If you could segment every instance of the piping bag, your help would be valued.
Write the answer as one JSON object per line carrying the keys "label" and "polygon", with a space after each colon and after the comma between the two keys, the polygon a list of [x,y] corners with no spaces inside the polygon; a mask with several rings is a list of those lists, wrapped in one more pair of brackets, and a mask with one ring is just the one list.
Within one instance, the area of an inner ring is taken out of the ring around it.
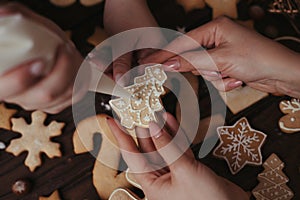
{"label": "piping bag", "polygon": [[[45,63],[46,67],[45,73],[49,72],[53,65],[55,58],[57,47],[63,43],[62,39],[49,29],[19,14],[14,14],[0,17],[0,75],[27,61],[35,59],[43,59]],[[89,90],[91,91],[124,97],[130,97],[130,94],[122,87],[118,85],[101,71],[92,66],[92,78],[90,82]]]}
{"label": "piping bag", "polygon": [[13,68],[27,61],[40,58],[44,60],[46,67],[45,74],[51,70],[58,45],[63,44],[62,39],[53,32],[41,25],[28,19],[20,14],[14,14],[0,17],[0,75]]}

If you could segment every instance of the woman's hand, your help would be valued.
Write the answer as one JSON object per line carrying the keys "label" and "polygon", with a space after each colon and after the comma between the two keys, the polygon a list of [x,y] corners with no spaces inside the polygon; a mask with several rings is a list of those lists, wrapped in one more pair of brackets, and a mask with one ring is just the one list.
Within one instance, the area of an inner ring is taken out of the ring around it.
{"label": "woman's hand", "polygon": [[[167,123],[164,129],[160,129],[158,125],[154,123],[150,123],[150,134],[152,137],[148,138],[147,146],[143,145],[139,150],[131,136],[123,132],[118,126],[113,119],[108,119],[108,123],[118,142],[121,150],[122,155],[128,165],[131,172],[133,172],[136,179],[142,187],[146,197],[150,200],[155,199],[175,200],[176,199],[193,199],[197,200],[204,199],[216,200],[231,199],[237,199],[241,200],[250,198],[245,191],[234,184],[217,175],[210,169],[194,159],[191,149],[184,149],[186,146],[182,130],[181,132],[176,121],[171,115],[164,115],[167,119]],[[156,152],[155,166],[152,158],[146,157],[140,152]],[[165,163],[165,167],[160,165],[161,169],[157,169],[158,155]],[[167,131],[172,131],[172,134],[180,134],[179,139],[175,141]]]}
{"label": "woman's hand", "polygon": [[[140,64],[151,63],[162,63],[167,65],[166,70],[175,70],[180,72],[191,71],[202,76],[213,83],[217,89],[227,91],[240,86],[243,82],[256,89],[271,93],[281,93],[296,97],[300,97],[299,81],[300,69],[299,65],[300,59],[299,54],[290,50],[283,46],[275,42],[260,35],[254,31],[248,29],[237,24],[225,17],[221,17],[200,27],[186,34],[187,37],[183,36],[176,39],[164,48],[166,51],[159,51],[141,60]],[[197,50],[200,46],[207,48],[207,51]],[[190,42],[192,37],[196,42]]]}
{"label": "woman's hand", "polygon": [[[19,4],[14,3],[0,6],[0,17],[3,16],[12,15],[17,13],[21,14],[25,17],[43,25],[56,34],[64,41],[64,44],[58,47],[56,53],[56,59],[52,68],[51,71],[46,73],[46,67],[44,61],[41,59],[36,59],[23,63],[0,76],[0,99],[4,101],[17,104],[28,110],[39,109],[51,113],[57,113],[73,103],[72,102],[73,86],[76,75],[82,61],[82,57],[69,40],[61,29],[49,20],[36,14],[27,8]],[[74,102],[75,101],[79,100],[85,93],[87,86],[83,83],[81,91],[73,97]]]}

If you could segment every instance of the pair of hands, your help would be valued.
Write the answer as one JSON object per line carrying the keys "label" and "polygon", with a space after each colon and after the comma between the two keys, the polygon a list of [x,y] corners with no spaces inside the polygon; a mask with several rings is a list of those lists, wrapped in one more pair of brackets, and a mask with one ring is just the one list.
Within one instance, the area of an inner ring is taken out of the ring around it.
{"label": "pair of hands", "polygon": [[[108,119],[107,121],[119,144],[122,155],[128,166],[131,172],[133,172],[136,179],[142,187],[147,199],[209,199],[213,200],[238,199],[249,199],[249,195],[236,185],[217,175],[210,169],[195,159],[187,141],[186,136],[180,128],[176,120],[172,115],[165,113],[163,116],[166,122],[165,126],[161,129],[156,123],[151,123],[148,132],[144,129],[137,129],[137,134],[139,145],[139,149],[136,145],[135,142],[130,135],[122,131],[117,123],[112,119]],[[176,135],[176,139],[172,138]]]}

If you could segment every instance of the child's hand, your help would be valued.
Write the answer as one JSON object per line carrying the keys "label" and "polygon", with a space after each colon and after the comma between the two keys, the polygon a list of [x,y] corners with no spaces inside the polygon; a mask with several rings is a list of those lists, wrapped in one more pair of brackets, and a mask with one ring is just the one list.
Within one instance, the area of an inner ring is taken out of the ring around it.
{"label": "child's hand", "polygon": [[[44,61],[41,59],[32,60],[15,67],[0,76],[0,100],[18,104],[25,109],[32,110],[37,109],[52,113],[59,112],[71,104],[72,100],[73,86],[76,75],[82,61],[82,57],[65,35],[63,31],[51,21],[34,13],[22,5],[13,3],[0,7],[0,17],[20,13],[25,17],[43,25],[56,34],[65,42],[56,49],[56,57],[51,71],[46,74],[46,67]],[[75,95],[75,101],[82,97],[86,90],[84,88],[80,94]],[[83,84],[83,88],[88,87]]]}

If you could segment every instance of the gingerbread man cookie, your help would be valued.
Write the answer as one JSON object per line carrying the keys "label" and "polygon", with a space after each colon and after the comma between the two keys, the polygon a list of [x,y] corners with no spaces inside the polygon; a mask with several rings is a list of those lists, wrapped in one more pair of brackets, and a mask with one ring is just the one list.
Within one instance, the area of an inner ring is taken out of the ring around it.
{"label": "gingerbread man cookie", "polygon": [[134,84],[124,88],[132,94],[130,99],[125,97],[114,99],[109,102],[112,108],[117,114],[121,119],[121,124],[128,129],[132,129],[136,126],[148,128],[150,121],[157,121],[155,114],[156,111],[162,111],[163,107],[159,97],[165,93],[163,86],[164,82],[166,81],[167,77],[160,64],[152,66],[145,68],[145,74],[134,79]]}
{"label": "gingerbread man cookie", "polygon": [[291,99],[290,101],[286,100],[280,102],[280,110],[286,115],[280,118],[279,123],[280,130],[286,133],[292,133],[299,132],[300,130],[300,99]]}
{"label": "gingerbread man cookie", "polygon": [[236,174],[247,164],[257,165],[261,165],[262,163],[261,147],[265,140],[266,136],[265,134],[259,131],[252,129],[249,124],[246,118],[244,117],[239,120],[232,126],[226,126],[218,127],[217,130],[219,137],[221,141],[220,143],[214,151],[213,154],[217,157],[225,159],[227,163],[232,174]]}

